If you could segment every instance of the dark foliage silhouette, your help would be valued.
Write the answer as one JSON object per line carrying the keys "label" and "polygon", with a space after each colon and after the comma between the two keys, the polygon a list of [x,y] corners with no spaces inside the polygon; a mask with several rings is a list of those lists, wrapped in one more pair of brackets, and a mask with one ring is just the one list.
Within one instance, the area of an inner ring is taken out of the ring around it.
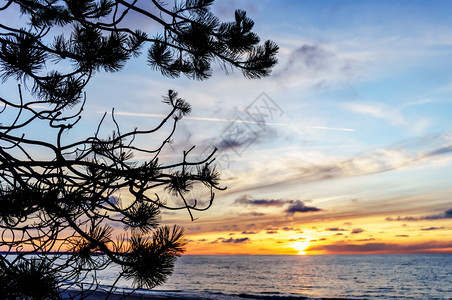
{"label": "dark foliage silhouette", "polygon": [[[233,22],[222,22],[209,10],[213,0],[188,0],[178,3],[171,8],[160,1],[122,0],[6,0],[0,8],[0,77],[4,83],[14,81],[18,82],[17,95],[0,95],[1,109],[0,136],[0,293],[3,298],[61,298],[67,296],[84,297],[100,287],[95,273],[115,264],[121,267],[117,278],[130,278],[136,287],[151,288],[164,282],[171,273],[176,259],[184,250],[183,227],[161,225],[160,209],[186,210],[193,221],[192,211],[206,211],[212,204],[215,190],[223,189],[219,184],[219,175],[213,165],[215,151],[198,161],[190,156],[194,147],[184,152],[180,162],[164,164],[158,157],[172,138],[178,122],[191,111],[190,105],[170,89],[162,101],[169,106],[168,113],[156,127],[122,132],[113,112],[110,117],[115,128],[110,136],[104,137],[102,131],[107,115],[100,120],[97,133],[78,140],[71,139],[68,133],[80,121],[87,96],[83,91],[93,76],[100,71],[119,72],[128,60],[146,50],[147,61],[150,67],[168,77],[186,76],[192,79],[204,80],[211,76],[213,62],[220,64],[226,72],[237,68],[248,78],[267,76],[276,62],[277,46],[269,40],[260,45],[259,37],[252,32],[253,22],[244,11],[237,10]],[[205,206],[196,205],[203,202],[187,198],[192,185],[201,183],[211,196]],[[150,139],[170,124],[171,130],[154,149],[137,146],[136,141],[141,138]],[[159,33],[152,36],[132,25],[138,17],[160,26]],[[29,136],[30,129],[45,125],[55,133],[42,139]],[[178,198],[180,205],[170,205],[158,195],[165,192]],[[132,160],[133,155],[145,156],[146,160]],[[117,196],[120,191],[128,195],[125,200]]]}

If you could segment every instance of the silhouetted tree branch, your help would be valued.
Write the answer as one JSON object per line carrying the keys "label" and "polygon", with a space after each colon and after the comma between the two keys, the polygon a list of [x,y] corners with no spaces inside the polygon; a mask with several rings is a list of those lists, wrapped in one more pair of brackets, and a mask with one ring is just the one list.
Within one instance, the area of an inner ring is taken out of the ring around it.
{"label": "silhouetted tree branch", "polygon": [[[238,69],[248,78],[267,76],[276,62],[277,46],[269,40],[259,45],[260,39],[252,30],[253,22],[244,11],[236,10],[234,22],[222,22],[210,12],[211,0],[188,0],[177,3],[171,9],[160,1],[152,0],[153,9],[144,9],[144,1],[104,0],[8,0],[0,8],[0,77],[3,81],[14,80],[18,82],[17,95],[0,95],[0,225],[0,294],[6,297],[62,298],[66,289],[77,291],[73,296],[87,295],[98,287],[97,272],[117,263],[122,270],[118,276],[133,280],[134,286],[151,288],[164,282],[171,273],[176,259],[184,250],[183,228],[162,226],[160,209],[186,210],[193,221],[193,211],[204,211],[212,205],[216,190],[223,190],[219,183],[219,173],[213,165],[215,149],[204,159],[193,159],[190,155],[194,147],[184,151],[181,162],[164,164],[158,157],[174,135],[178,122],[191,111],[191,106],[172,89],[162,99],[169,108],[166,116],[155,127],[122,132],[112,110],[111,117],[115,129],[106,139],[100,132],[107,115],[103,116],[95,133],[81,140],[71,140],[67,134],[81,119],[86,99],[83,90],[94,74],[101,71],[112,72],[120,71],[127,61],[147,47],[147,61],[150,67],[168,77],[177,77],[183,74],[192,79],[207,79],[211,74],[213,61],[219,63],[225,70]],[[161,32],[152,36],[131,26],[130,17],[137,14],[160,26]],[[209,194],[209,200],[205,206],[198,205],[201,201],[186,198],[193,185],[201,182]],[[158,146],[151,148],[138,146],[136,141],[160,133],[164,126],[169,126],[169,132]],[[45,139],[29,137],[30,128],[39,128],[44,124],[54,133]],[[168,204],[158,195],[165,192],[180,199],[180,205]],[[127,200],[117,197],[119,191],[128,192]],[[144,161],[132,160],[134,154],[146,157]],[[3,18],[19,13],[21,18]],[[122,234],[115,236],[118,228],[122,228]]]}

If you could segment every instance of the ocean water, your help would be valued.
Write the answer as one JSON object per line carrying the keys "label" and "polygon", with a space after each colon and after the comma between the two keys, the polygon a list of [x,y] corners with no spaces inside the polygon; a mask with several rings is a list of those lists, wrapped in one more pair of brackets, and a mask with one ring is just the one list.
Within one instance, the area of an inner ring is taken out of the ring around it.
{"label": "ocean water", "polygon": [[[452,299],[452,255],[432,254],[414,255],[334,255],[312,256],[256,256],[252,255],[182,256],[177,262],[174,273],[167,282],[151,291],[137,289],[137,293],[152,295],[167,295],[185,298],[208,299],[241,299],[245,298],[264,299],[297,299],[317,299],[330,298],[353,299]],[[100,278],[107,285],[119,271],[114,268],[104,272]],[[119,285],[127,290],[130,283],[123,281]]]}

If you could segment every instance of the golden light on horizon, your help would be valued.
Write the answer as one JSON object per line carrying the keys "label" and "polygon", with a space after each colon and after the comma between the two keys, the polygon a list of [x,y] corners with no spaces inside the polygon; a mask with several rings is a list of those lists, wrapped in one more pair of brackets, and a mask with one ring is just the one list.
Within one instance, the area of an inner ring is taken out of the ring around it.
{"label": "golden light on horizon", "polygon": [[290,247],[295,249],[296,250],[298,255],[306,255],[306,251],[305,251],[308,247],[310,245],[309,241],[297,241],[290,244]]}

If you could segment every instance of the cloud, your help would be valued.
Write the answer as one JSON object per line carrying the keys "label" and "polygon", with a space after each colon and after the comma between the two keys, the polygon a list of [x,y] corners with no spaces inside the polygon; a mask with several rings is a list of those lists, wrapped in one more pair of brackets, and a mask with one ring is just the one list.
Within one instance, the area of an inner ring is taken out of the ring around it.
{"label": "cloud", "polygon": [[240,213],[237,215],[242,216],[252,216],[256,217],[265,216],[265,213],[255,212],[248,212],[246,213]]}
{"label": "cloud", "polygon": [[435,156],[445,154],[451,153],[452,151],[452,144],[451,146],[443,147],[432,151],[426,154],[425,156]]}
{"label": "cloud", "polygon": [[353,241],[358,241],[356,242],[360,241],[358,242],[368,241],[372,241],[376,239],[374,238],[368,238],[364,239],[358,239]]}
{"label": "cloud", "polygon": [[220,241],[224,240],[224,238],[217,238],[217,239],[209,243],[212,244],[216,244]]}
{"label": "cloud", "polygon": [[331,46],[325,44],[315,43],[305,43],[300,46],[292,50],[284,63],[274,71],[273,78],[281,80],[286,84],[298,85],[303,84],[311,86],[323,87],[331,83],[337,82],[346,83],[352,78],[357,78],[362,71],[363,62],[339,53]]}
{"label": "cloud", "polygon": [[282,228],[280,228],[284,231],[299,231],[301,233],[303,232],[298,228],[291,227],[287,226],[286,226]]}
{"label": "cloud", "polygon": [[435,162],[439,155],[443,156],[448,152],[444,149],[451,145],[452,137],[450,133],[446,133],[438,136],[426,136],[419,138],[401,141],[390,146],[361,154],[347,159],[341,158],[336,156],[317,153],[302,153],[296,156],[297,161],[292,157],[286,161],[281,162],[287,166],[285,171],[286,175],[275,177],[274,172],[265,165],[265,168],[254,170],[254,173],[259,174],[260,179],[256,184],[244,186],[235,190],[236,192],[243,191],[249,192],[254,190],[261,191],[264,189],[273,189],[313,182],[329,180],[333,179],[346,178],[382,173],[428,163]]}
{"label": "cloud", "polygon": [[222,243],[231,243],[236,244],[249,242],[251,240],[247,237],[243,237],[245,238],[240,238],[234,239],[232,238],[221,240]]}
{"label": "cloud", "polygon": [[238,7],[246,11],[248,15],[254,15],[258,13],[259,8],[256,4],[258,3],[246,3],[242,1],[234,0],[230,0],[226,2],[222,1],[215,1],[212,7],[212,9],[215,13],[215,15],[220,17],[223,19],[229,20],[233,18],[235,9]]}
{"label": "cloud", "polygon": [[420,118],[414,120],[410,118],[405,117],[400,108],[388,107],[383,104],[379,103],[363,103],[349,102],[342,105],[345,109],[357,114],[368,116],[388,122],[389,124],[404,127],[409,129],[413,132],[417,134],[422,134],[429,125],[430,127],[430,121],[426,119]]}
{"label": "cloud", "polygon": [[452,209],[447,209],[449,210],[445,211],[445,218],[452,218]]}
{"label": "cloud", "polygon": [[275,206],[280,207],[285,205],[289,206],[283,211],[288,214],[311,212],[316,212],[322,210],[319,208],[310,206],[306,206],[301,200],[275,199],[253,199],[250,195],[246,194],[235,199],[234,204],[254,206],[269,207]]}
{"label": "cloud", "polygon": [[241,234],[247,234],[248,235],[252,234],[256,234],[259,232],[253,231],[242,231]]}
{"label": "cloud", "polygon": [[333,55],[329,53],[323,48],[319,45],[314,45],[304,44],[293,51],[289,60],[286,66],[286,69],[291,68],[296,64],[299,65],[303,65],[307,68],[313,70],[326,69],[324,68],[328,67],[327,63]]}
{"label": "cloud", "polygon": [[208,200],[204,200],[200,199],[200,197],[196,195],[188,195],[192,197],[193,198],[187,198],[186,200],[188,204],[188,205],[193,206],[199,208],[204,208],[209,206],[210,205],[210,201]]}
{"label": "cloud", "polygon": [[430,227],[426,228],[422,228],[421,230],[423,231],[427,231],[440,230],[446,228],[444,227]]}
{"label": "cloud", "polygon": [[336,227],[332,228],[327,228],[324,230],[329,231],[347,231],[347,229],[340,228]]}
{"label": "cloud", "polygon": [[422,220],[424,219],[410,216],[403,217],[399,216],[396,218],[390,217],[386,217],[385,220],[388,221],[415,221]]}
{"label": "cloud", "polygon": [[447,219],[451,219],[452,217],[452,209],[447,209],[444,213],[435,215],[423,216],[419,217],[407,216],[403,217],[399,216],[397,218],[389,217],[386,218],[386,221],[413,221],[430,220]]}
{"label": "cloud", "polygon": [[238,133],[240,134],[244,134],[240,137],[225,137],[216,144],[215,145],[216,148],[220,151],[234,150],[240,148],[246,148],[252,144],[257,141],[258,136],[256,134],[252,133]]}
{"label": "cloud", "polygon": [[263,207],[272,206],[281,206],[285,205],[289,203],[293,203],[293,200],[275,199],[253,199],[250,195],[246,194],[235,199],[234,203],[237,204],[245,205],[258,206],[265,206]]}
{"label": "cloud", "polygon": [[[217,139],[206,142],[213,145],[220,151],[227,151],[231,150],[240,155],[250,146],[253,144],[259,144],[269,139],[278,137],[281,133],[274,128],[269,126],[261,126],[262,124],[258,122],[244,120],[240,117],[230,122],[222,131]],[[285,126],[284,124],[276,123],[267,123],[270,125]],[[250,125],[255,124],[254,127]]]}
{"label": "cloud", "polygon": [[408,123],[402,115],[401,115],[399,111],[393,109],[389,109],[389,108],[380,103],[376,104],[371,104],[365,103],[367,104],[351,102],[349,103],[344,103],[343,106],[346,109],[355,113],[361,114],[377,118],[386,120],[393,124],[404,125]]}
{"label": "cloud", "polygon": [[354,228],[351,232],[351,234],[358,234],[363,232],[365,230],[361,228]]}
{"label": "cloud", "polygon": [[302,201],[298,200],[297,200],[292,204],[290,204],[288,208],[284,211],[288,214],[300,213],[313,212],[321,211],[321,209],[316,207],[308,206],[305,205]]}

